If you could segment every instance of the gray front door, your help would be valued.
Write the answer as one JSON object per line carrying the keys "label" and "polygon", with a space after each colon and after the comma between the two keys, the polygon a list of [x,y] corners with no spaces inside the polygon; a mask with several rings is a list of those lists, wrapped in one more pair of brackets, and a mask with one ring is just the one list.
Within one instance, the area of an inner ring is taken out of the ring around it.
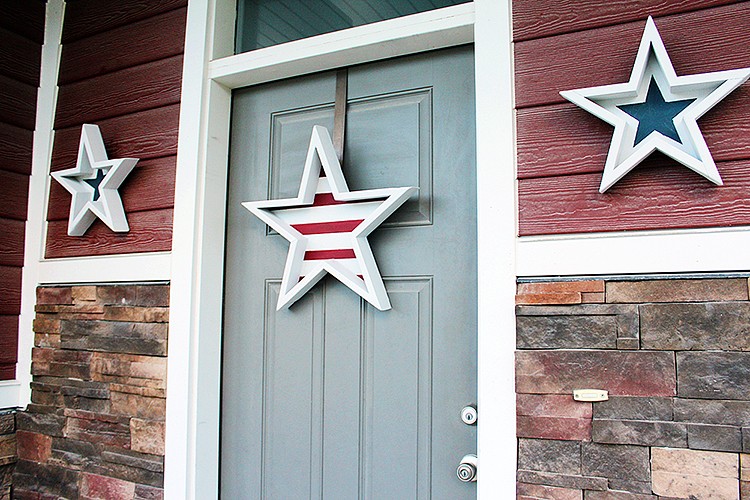
{"label": "gray front door", "polygon": [[348,77],[349,98],[343,171],[351,190],[418,185],[419,192],[368,238],[392,303],[392,310],[379,311],[329,275],[288,309],[276,311],[279,288],[289,243],[241,206],[241,202],[296,196],[313,125],[323,125],[332,131],[336,73],[324,73],[241,90],[234,93],[229,184],[228,189],[221,432],[221,496],[226,499],[466,499],[476,497],[476,485],[459,482],[454,471],[464,454],[476,452],[476,428],[461,423],[461,408],[476,401],[476,231],[473,51],[469,46],[349,68]]}

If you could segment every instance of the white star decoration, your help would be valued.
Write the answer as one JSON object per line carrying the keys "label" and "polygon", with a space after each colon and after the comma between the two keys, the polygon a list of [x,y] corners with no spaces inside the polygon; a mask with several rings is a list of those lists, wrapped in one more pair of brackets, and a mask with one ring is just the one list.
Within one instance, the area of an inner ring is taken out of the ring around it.
{"label": "white star decoration", "polygon": [[350,192],[348,188],[328,132],[324,127],[314,125],[298,196],[294,198],[241,203],[246,208],[290,242],[276,310],[288,307],[306,293],[328,272],[379,310],[388,310],[391,306],[367,237],[419,188],[409,187],[374,189]]}
{"label": "white star decoration", "polygon": [[107,155],[98,125],[84,124],[82,128],[76,167],[51,174],[72,196],[68,227],[68,236],[82,236],[98,216],[114,232],[128,232],[129,228],[127,220],[118,190],[121,184],[139,160],[131,158],[109,160]]}
{"label": "white star decoration", "polygon": [[653,19],[649,16],[641,41],[629,82],[560,92],[565,98],[615,127],[599,190],[602,194],[652,153],[658,150],[718,185],[722,185],[721,178],[696,121],[732,91],[748,79],[750,72],[749,68],[685,76],[677,76]]}

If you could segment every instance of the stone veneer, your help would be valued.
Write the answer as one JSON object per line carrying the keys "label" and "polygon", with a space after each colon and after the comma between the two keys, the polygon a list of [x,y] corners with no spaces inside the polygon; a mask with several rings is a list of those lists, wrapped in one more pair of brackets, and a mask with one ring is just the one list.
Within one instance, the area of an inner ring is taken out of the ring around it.
{"label": "stone veneer", "polygon": [[[517,291],[517,340],[516,373],[518,454],[517,489],[519,499],[582,500],[715,499],[750,499],[750,307],[747,278],[673,279],[628,281],[602,280],[519,283]],[[608,389],[608,402],[574,402],[572,390],[580,388]]]}
{"label": "stone veneer", "polygon": [[166,366],[169,286],[165,285],[141,285],[41,287],[37,289],[36,318],[34,322],[35,342],[32,357],[32,402],[26,410],[16,413],[18,460],[13,478],[13,497],[20,499],[82,498],[115,500],[124,499],[153,500],[163,498],[163,482]]}

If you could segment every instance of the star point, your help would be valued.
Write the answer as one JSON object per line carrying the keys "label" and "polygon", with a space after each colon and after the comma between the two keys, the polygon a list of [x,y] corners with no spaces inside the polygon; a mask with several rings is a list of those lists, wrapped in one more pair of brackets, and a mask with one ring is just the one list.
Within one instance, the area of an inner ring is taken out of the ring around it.
{"label": "star point", "polygon": [[697,122],[699,118],[750,77],[750,68],[682,76],[677,75],[653,19],[648,17],[629,81],[624,83],[585,88],[560,92],[563,97],[613,126],[614,130],[605,164],[599,191],[603,193],[654,152],[658,150],[719,186],[723,182]]}
{"label": "star point", "polygon": [[82,128],[76,167],[51,173],[52,177],[71,193],[71,204],[68,227],[68,236],[82,236],[98,217],[114,232],[128,232],[129,228],[118,189],[127,176],[138,162],[136,158],[109,159],[98,126],[85,123]]}
{"label": "star point", "polygon": [[353,191],[349,190],[327,129],[321,126],[314,126],[312,132],[298,196],[294,198],[246,202],[241,204],[290,242],[276,310],[288,307],[300,298],[328,273],[380,310],[390,309],[390,302],[367,237],[419,188],[413,187],[387,188]]}

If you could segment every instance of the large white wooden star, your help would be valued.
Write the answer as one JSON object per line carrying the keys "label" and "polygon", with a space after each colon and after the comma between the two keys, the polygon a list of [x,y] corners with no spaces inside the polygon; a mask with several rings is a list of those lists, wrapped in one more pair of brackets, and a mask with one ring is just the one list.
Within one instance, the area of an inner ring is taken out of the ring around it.
{"label": "large white wooden star", "polygon": [[345,180],[328,131],[323,126],[314,126],[312,133],[298,196],[294,198],[241,203],[242,205],[288,240],[290,244],[282,280],[277,310],[290,306],[310,289],[328,272],[379,310],[388,310],[391,306],[367,237],[419,188],[409,187],[374,189],[350,192]]}
{"label": "large white wooden star", "polygon": [[121,184],[139,160],[134,158],[108,159],[99,127],[91,124],[83,124],[82,129],[76,166],[74,168],[51,173],[52,177],[60,183],[72,196],[68,228],[68,236],[82,236],[98,216],[114,232],[128,232],[129,228],[127,220],[118,190]]}
{"label": "large white wooden star", "polygon": [[722,185],[722,180],[697,123],[699,118],[750,77],[750,68],[682,76],[677,76],[653,19],[648,17],[629,82],[560,92],[565,98],[615,127],[604,169],[599,191],[603,193],[652,153],[658,150],[718,185]]}

